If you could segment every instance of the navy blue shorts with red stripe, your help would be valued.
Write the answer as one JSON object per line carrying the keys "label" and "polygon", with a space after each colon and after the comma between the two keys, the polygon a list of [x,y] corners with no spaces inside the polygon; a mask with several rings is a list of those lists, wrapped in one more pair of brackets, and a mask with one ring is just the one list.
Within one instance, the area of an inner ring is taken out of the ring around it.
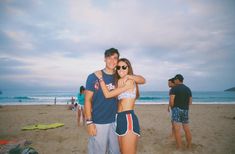
{"label": "navy blue shorts with red stripe", "polygon": [[138,136],[140,136],[140,128],[137,116],[135,115],[134,110],[129,110],[127,111],[119,112],[117,115],[117,121],[116,119],[117,124],[116,128],[116,132],[118,136],[123,136],[127,134],[128,130],[131,131]]}

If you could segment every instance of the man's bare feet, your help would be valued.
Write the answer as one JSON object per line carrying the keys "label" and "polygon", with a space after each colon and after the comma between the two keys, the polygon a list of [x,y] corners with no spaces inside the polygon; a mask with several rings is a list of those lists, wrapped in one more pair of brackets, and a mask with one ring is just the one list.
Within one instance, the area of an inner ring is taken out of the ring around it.
{"label": "man's bare feet", "polygon": [[175,139],[175,136],[172,134],[167,137],[169,139]]}
{"label": "man's bare feet", "polygon": [[192,145],[191,144],[187,144],[186,148],[190,150],[192,149]]}

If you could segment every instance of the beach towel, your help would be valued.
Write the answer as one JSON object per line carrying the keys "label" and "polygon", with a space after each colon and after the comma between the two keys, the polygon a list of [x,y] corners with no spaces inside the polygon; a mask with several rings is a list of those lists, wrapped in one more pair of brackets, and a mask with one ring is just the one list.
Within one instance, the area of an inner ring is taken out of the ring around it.
{"label": "beach towel", "polygon": [[34,129],[44,130],[56,128],[64,126],[64,124],[62,123],[53,123],[51,124],[39,124],[31,125],[23,127],[22,126],[22,130],[36,130]]}

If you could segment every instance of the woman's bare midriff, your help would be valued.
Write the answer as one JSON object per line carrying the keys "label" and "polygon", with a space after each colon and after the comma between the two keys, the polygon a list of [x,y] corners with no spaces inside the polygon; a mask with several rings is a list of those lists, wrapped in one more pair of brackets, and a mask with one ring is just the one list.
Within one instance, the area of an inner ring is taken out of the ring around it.
{"label": "woman's bare midriff", "polygon": [[133,110],[135,105],[135,99],[121,99],[118,104],[118,112],[128,111],[129,110]]}

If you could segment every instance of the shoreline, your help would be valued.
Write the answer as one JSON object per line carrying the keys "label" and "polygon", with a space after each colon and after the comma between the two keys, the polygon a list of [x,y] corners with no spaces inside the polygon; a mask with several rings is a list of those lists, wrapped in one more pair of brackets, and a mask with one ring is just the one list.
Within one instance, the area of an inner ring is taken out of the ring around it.
{"label": "shoreline", "polygon": [[[22,103],[0,103],[0,106],[13,106],[17,105],[16,106],[20,105],[24,106],[25,105],[29,106],[27,105],[60,105],[64,106],[62,105],[68,105],[72,103],[67,104],[67,102],[65,103],[57,102],[59,103],[54,104],[54,102],[38,103],[24,103],[20,102]],[[235,101],[231,101],[233,102],[193,102],[193,105],[235,105]],[[136,102],[136,105],[166,105],[169,103],[167,102]]]}
{"label": "shoreline", "polygon": [[[190,108],[189,116],[191,133],[193,138],[192,143],[192,151],[183,150],[181,151],[176,150],[175,141],[169,137],[171,130],[171,124],[169,114],[167,111],[167,105],[163,104],[159,105],[136,105],[135,112],[139,119],[141,131],[141,136],[139,137],[138,148],[138,154],[152,154],[156,153],[173,154],[171,153],[183,154],[187,153],[202,154],[215,153],[213,154],[228,153],[235,153],[235,149],[234,145],[235,139],[235,104],[226,105],[222,104],[217,105],[211,104],[207,105],[193,104]],[[0,139],[11,140],[28,140],[32,142],[32,147],[36,149],[39,153],[49,153],[54,154],[58,153],[62,154],[87,153],[87,142],[88,136],[85,127],[83,126],[78,127],[76,121],[76,112],[67,109],[67,105],[10,105],[0,107]],[[28,125],[39,124],[45,124],[56,123],[56,122],[65,124],[64,126],[59,128],[44,130],[38,130],[22,131],[21,128]],[[185,143],[184,133],[182,134],[183,145]]]}

